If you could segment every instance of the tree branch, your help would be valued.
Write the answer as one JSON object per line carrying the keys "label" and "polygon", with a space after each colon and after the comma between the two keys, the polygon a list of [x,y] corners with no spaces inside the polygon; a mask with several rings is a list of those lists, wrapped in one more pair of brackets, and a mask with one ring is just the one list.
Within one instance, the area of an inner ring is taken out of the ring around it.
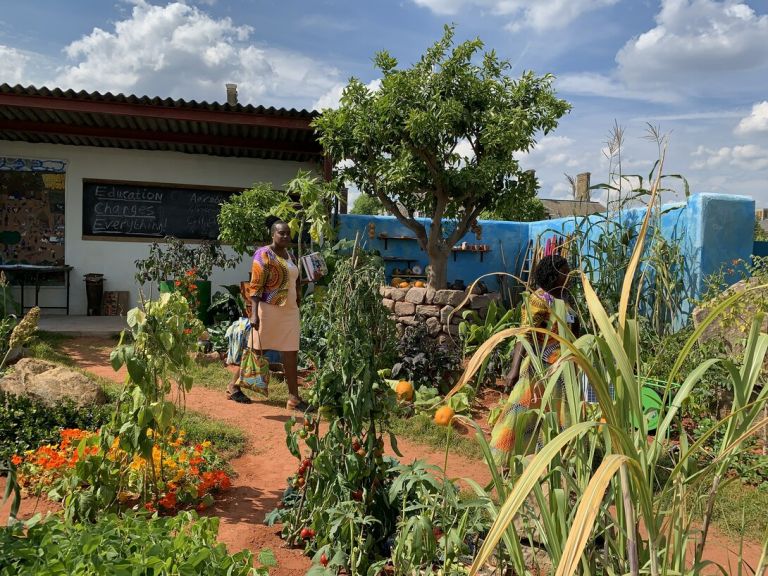
{"label": "tree branch", "polygon": [[472,211],[466,211],[456,228],[450,236],[448,242],[450,246],[454,246],[462,236],[464,236],[469,229],[471,223],[473,223],[485,207],[481,205],[477,205]]}

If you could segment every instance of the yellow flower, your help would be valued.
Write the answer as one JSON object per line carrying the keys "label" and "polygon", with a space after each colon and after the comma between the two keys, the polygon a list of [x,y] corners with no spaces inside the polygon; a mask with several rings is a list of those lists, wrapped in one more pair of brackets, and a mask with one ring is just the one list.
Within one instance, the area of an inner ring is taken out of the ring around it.
{"label": "yellow flower", "polygon": [[211,442],[207,440],[206,440],[202,442],[202,447],[204,448],[208,448],[211,446]]}
{"label": "yellow flower", "polygon": [[179,453],[178,459],[179,463],[183,463],[187,462],[188,458],[188,456],[187,452],[183,451]]}

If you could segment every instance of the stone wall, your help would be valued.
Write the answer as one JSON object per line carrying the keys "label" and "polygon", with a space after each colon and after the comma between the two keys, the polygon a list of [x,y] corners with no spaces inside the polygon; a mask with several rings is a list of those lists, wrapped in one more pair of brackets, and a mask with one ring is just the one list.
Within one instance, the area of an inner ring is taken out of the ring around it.
{"label": "stone wall", "polygon": [[[424,321],[429,336],[444,342],[451,336],[455,338],[458,334],[458,326],[462,320],[462,311],[467,310],[474,310],[481,318],[485,317],[491,300],[501,300],[500,293],[470,294],[466,302],[467,290],[437,290],[417,287],[401,288],[382,286],[380,290],[384,306],[391,311],[400,331],[407,326],[414,326]],[[456,310],[463,302],[465,303],[460,309]]]}

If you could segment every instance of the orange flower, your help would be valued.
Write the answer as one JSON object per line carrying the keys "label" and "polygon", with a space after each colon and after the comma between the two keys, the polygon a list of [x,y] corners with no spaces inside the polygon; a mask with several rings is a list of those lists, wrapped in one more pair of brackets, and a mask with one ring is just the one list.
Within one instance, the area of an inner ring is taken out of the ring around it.
{"label": "orange flower", "polygon": [[23,459],[18,455],[16,455],[14,454],[11,459],[11,463],[15,466],[17,466],[22,463]]}
{"label": "orange flower", "polygon": [[153,502],[148,502],[144,504],[144,508],[150,512],[155,512],[155,509],[153,504],[151,503]]}
{"label": "orange flower", "polygon": [[176,287],[180,287],[182,284],[182,282],[180,280],[176,280],[174,284],[175,284]]}
{"label": "orange flower", "polygon": [[184,334],[187,335],[191,334],[192,331],[191,328],[185,328],[183,331]]}
{"label": "orange flower", "polygon": [[175,492],[169,491],[159,502],[160,506],[168,510],[171,510],[175,508],[177,504],[177,498]]}

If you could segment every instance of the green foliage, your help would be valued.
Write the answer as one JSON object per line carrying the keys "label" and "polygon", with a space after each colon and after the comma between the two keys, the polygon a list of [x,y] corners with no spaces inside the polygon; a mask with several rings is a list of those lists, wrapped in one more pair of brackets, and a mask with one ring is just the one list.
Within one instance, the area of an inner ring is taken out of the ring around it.
{"label": "green foliage", "polygon": [[[443,37],[411,68],[398,68],[398,62],[386,52],[376,54],[375,63],[382,76],[380,87],[375,92],[355,78],[344,89],[338,109],[325,111],[314,123],[325,151],[335,162],[348,161],[339,172],[340,178],[354,183],[363,194],[377,197],[388,210],[416,235],[431,264],[430,285],[442,289],[446,282],[446,263],[451,248],[466,232],[484,210],[495,210],[501,201],[526,200],[536,193],[515,157],[516,153],[529,150],[534,146],[537,133],[549,133],[570,107],[554,95],[551,75],[537,76],[529,72],[516,79],[508,75],[512,64],[501,59],[492,51],[481,53],[484,44],[478,39],[454,45],[454,28],[446,27]],[[429,229],[413,217],[416,211],[433,219]],[[449,230],[443,228],[443,219],[452,220]],[[405,208],[405,214],[396,207],[397,201]]]}
{"label": "green foliage", "polygon": [[[286,425],[288,447],[301,463],[297,472],[289,481],[290,485],[280,509],[270,519],[283,522],[283,536],[292,544],[302,538],[308,551],[317,552],[325,550],[332,564],[346,566],[354,573],[364,572],[381,544],[394,529],[394,514],[387,497],[388,472],[392,465],[382,454],[389,421],[396,403],[394,394],[376,373],[393,340],[394,326],[380,300],[378,290],[384,279],[380,261],[358,250],[354,256],[340,260],[336,266],[334,280],[319,307],[328,324],[327,345],[311,391],[311,401],[330,422],[326,433],[320,436],[317,421],[305,420],[304,426],[296,430],[291,420]],[[305,441],[310,454],[302,457],[299,440]]]}
{"label": "green foliage", "polygon": [[247,439],[243,430],[220,420],[216,420],[198,412],[186,411],[180,417],[178,421],[178,427],[186,433],[186,440],[192,444],[199,444],[207,440],[211,442],[214,447],[219,458],[227,461],[240,456],[244,453],[246,447]]}
{"label": "green foliage", "polygon": [[442,393],[446,393],[453,383],[457,374],[461,371],[461,365],[463,358],[460,350],[455,346],[449,343],[441,344],[428,336],[426,325],[423,321],[419,321],[416,326],[407,326],[398,342],[397,351],[397,359],[391,369],[391,377],[395,379],[403,379],[411,381],[417,390],[422,386],[435,387]]}
{"label": "green foliage", "polygon": [[350,211],[351,214],[364,215],[384,215],[388,213],[381,202],[377,197],[365,194],[361,194],[356,199]]}
{"label": "green foliage", "polygon": [[[462,342],[464,356],[468,356],[476,351],[479,346],[495,334],[519,324],[521,311],[521,307],[515,307],[509,310],[505,310],[503,305],[494,300],[489,305],[486,316],[481,320],[476,312],[469,310],[462,313],[463,320],[459,325],[459,336]],[[509,366],[514,347],[514,343],[510,341],[506,345],[495,348],[493,352],[484,362],[477,376],[477,383],[495,383],[496,378],[500,377]]]}
{"label": "green foliage", "polygon": [[528,178],[527,183],[531,190],[521,197],[517,197],[513,196],[500,199],[495,208],[491,210],[487,210],[480,214],[480,219],[503,221],[524,222],[533,222],[547,219],[547,213],[543,204],[536,195],[539,188],[539,185],[534,172],[530,171],[520,175],[521,182],[526,182],[525,178]]}
{"label": "green foliage", "polygon": [[208,309],[212,316],[212,321],[215,322],[227,321],[231,322],[245,315],[246,305],[238,283],[230,285],[222,285],[223,291],[218,291],[213,295],[211,303]]}
{"label": "green foliage", "polygon": [[271,183],[260,182],[238,194],[234,194],[225,202],[221,204],[218,221],[220,231],[219,239],[222,243],[230,245],[235,252],[241,255],[252,252],[259,245],[268,240],[269,236],[269,231],[266,225],[266,219],[273,207],[286,198],[285,192],[274,190]]}
{"label": "green foliage", "polygon": [[[99,454],[85,461],[79,461],[66,489],[62,493],[68,518],[94,518],[105,511],[116,510],[118,506],[117,496],[126,479],[120,476],[120,464],[108,457],[117,437],[119,446],[131,458],[138,456],[149,462],[153,462],[153,450],[157,447],[161,454],[177,426],[178,409],[171,399],[171,393],[175,391],[180,399],[191,388],[194,363],[190,356],[203,329],[201,322],[192,316],[187,300],[178,293],[164,293],[158,300],[146,302],[143,311],[137,308],[127,314],[130,337],[124,332],[118,345],[110,355],[113,369],[119,370],[124,364],[127,368],[128,378],[119,396],[112,420],[108,425],[102,427],[98,438]],[[148,484],[153,506],[157,506],[162,490],[157,478]]]}
{"label": "green foliage", "polygon": [[760,221],[756,221],[754,227],[754,241],[758,241],[763,242],[768,241],[768,232],[762,226]]}
{"label": "green foliage", "polygon": [[26,397],[11,395],[0,391],[0,461],[7,460],[14,454],[20,455],[41,445],[58,442],[60,428],[96,429],[106,424],[110,420],[113,408],[110,404],[78,408],[72,401],[64,401],[53,406],[48,406],[39,401]]}
{"label": "green foliage", "polygon": [[300,170],[294,178],[288,182],[286,190],[289,196],[273,208],[273,213],[289,224],[292,234],[298,239],[299,256],[304,252],[302,244],[304,233],[307,229],[312,242],[321,244],[326,240],[332,240],[334,233],[330,220],[332,203],[339,196],[333,185],[322,181],[317,177],[313,177],[310,172]]}
{"label": "green foliage", "polygon": [[169,236],[164,239],[166,249],[156,242],[151,243],[148,258],[136,260],[135,264],[137,271],[135,277],[137,282],[142,285],[147,282],[158,282],[179,279],[189,276],[194,279],[208,279],[215,267],[227,268],[235,266],[239,262],[239,258],[229,258],[218,242],[205,241],[190,247],[183,240]]}
{"label": "green foliage", "polygon": [[230,556],[225,545],[216,541],[219,523],[218,518],[208,517],[200,518],[193,512],[182,512],[177,516],[164,518],[148,516],[144,514],[127,514],[121,517],[111,514],[104,516],[94,523],[72,523],[54,516],[41,521],[35,520],[0,529],[0,576],[23,576],[41,574],[59,575],[82,574],[161,574],[167,576],[181,576],[195,574],[229,576],[268,575],[268,569],[252,569],[253,557],[247,549]]}

